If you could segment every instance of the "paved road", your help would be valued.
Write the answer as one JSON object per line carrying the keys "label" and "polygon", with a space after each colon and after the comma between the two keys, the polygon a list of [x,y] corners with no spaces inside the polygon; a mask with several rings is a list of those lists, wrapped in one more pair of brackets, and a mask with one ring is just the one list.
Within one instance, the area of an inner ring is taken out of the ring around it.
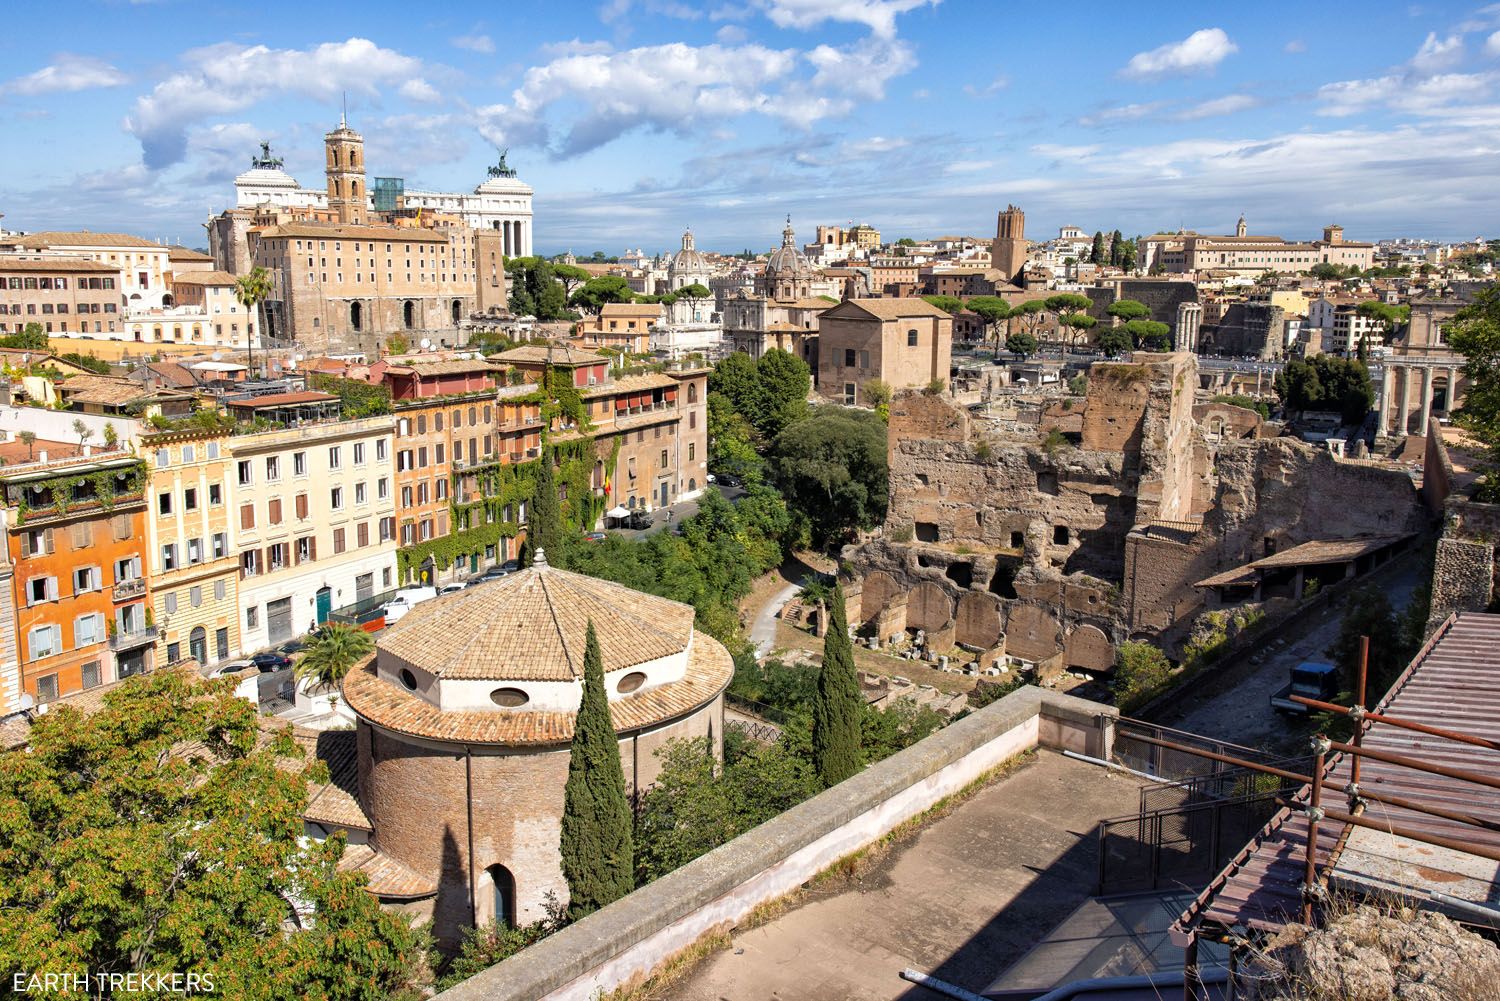
{"label": "paved road", "polygon": [[[1269,697],[1288,680],[1290,670],[1303,660],[1324,659],[1339,634],[1343,605],[1331,607],[1299,634],[1272,639],[1265,648],[1218,668],[1214,679],[1204,684],[1198,694],[1151,721],[1186,731],[1254,747],[1283,752],[1299,753],[1310,728],[1269,708]],[[1398,611],[1405,608],[1422,577],[1419,556],[1391,569],[1382,583],[1388,599]]]}
{"label": "paved road", "polygon": [[[658,509],[652,513],[652,524],[644,529],[611,528],[607,531],[632,540],[640,540],[689,519],[698,513],[699,504],[697,500],[689,500]],[[717,487],[724,498],[733,503],[746,492],[743,487]]]}
{"label": "paved road", "polygon": [[777,617],[782,609],[801,590],[801,584],[791,582],[776,592],[757,614],[751,630],[751,640],[755,646],[759,658],[763,659],[770,655],[775,646]]}

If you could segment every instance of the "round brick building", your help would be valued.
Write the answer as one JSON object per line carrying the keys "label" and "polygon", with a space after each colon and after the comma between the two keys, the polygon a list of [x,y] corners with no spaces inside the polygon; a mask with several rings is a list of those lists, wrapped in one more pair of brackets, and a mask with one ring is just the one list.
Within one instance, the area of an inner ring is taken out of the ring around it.
{"label": "round brick building", "polygon": [[581,698],[585,633],[591,620],[597,632],[629,795],[652,784],[661,766],[655,752],[674,738],[708,738],[716,753],[722,749],[723,695],[734,669],[724,646],[694,629],[692,607],[547,566],[540,552],[534,568],[417,605],[377,641],[375,654],[344,679],[344,698],[357,717],[358,796],[369,825],[368,846],[351,847],[345,861],[371,875],[371,892],[420,916],[430,916],[438,941],[452,943],[466,926],[499,917],[521,925],[544,916],[549,896],[567,901],[560,857],[560,831],[571,738]]}

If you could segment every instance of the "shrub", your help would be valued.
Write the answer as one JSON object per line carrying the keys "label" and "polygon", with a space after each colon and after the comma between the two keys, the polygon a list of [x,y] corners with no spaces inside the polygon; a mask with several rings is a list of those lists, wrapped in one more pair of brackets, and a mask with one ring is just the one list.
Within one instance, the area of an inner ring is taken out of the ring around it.
{"label": "shrub", "polygon": [[1160,650],[1151,644],[1138,642],[1127,642],[1120,647],[1117,656],[1115,676],[1115,703],[1122,713],[1128,713],[1139,708],[1164,689],[1172,674],[1171,664]]}

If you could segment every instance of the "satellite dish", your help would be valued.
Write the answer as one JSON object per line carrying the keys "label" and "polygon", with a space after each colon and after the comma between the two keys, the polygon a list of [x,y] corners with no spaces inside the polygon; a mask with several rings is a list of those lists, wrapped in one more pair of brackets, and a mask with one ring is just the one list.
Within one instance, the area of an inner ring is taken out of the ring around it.
{"label": "satellite dish", "polygon": [[34,696],[28,693],[21,694],[19,702],[20,709],[23,711],[28,711],[34,708],[36,704]]}
{"label": "satellite dish", "polygon": [[221,361],[223,356],[221,352],[216,351],[211,354],[211,360],[216,362]]}
{"label": "satellite dish", "polygon": [[432,342],[430,338],[423,338],[420,345],[422,349],[427,350],[432,347]]}

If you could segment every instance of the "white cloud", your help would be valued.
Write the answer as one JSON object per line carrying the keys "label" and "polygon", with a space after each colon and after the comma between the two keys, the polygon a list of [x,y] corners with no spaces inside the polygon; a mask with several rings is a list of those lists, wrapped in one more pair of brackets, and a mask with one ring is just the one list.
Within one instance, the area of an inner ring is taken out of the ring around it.
{"label": "white cloud", "polygon": [[1010,86],[1010,78],[1004,74],[999,74],[986,85],[965,84],[963,88],[964,93],[972,97],[983,97],[990,96]]}
{"label": "white cloud", "polygon": [[910,47],[902,41],[871,36],[844,47],[820,45],[806,54],[806,58],[817,70],[811,82],[814,88],[849,94],[869,100],[882,100],[888,81],[915,68],[917,61]]}
{"label": "white cloud", "polygon": [[987,160],[976,160],[974,161],[955,161],[948,164],[944,167],[944,172],[951,174],[976,172],[988,170],[996,166],[995,161]]}
{"label": "white cloud", "polygon": [[817,27],[826,21],[863,24],[877,37],[890,40],[896,35],[895,18],[899,15],[926,6],[936,6],[939,0],[760,0],[767,16],[778,27],[805,30]]}
{"label": "white cloud", "polygon": [[874,136],[864,140],[853,141],[846,144],[845,149],[854,154],[871,154],[887,152],[906,147],[910,145],[910,140],[904,138],[894,137]]}
{"label": "white cloud", "polygon": [[493,54],[495,50],[495,44],[489,35],[481,33],[474,33],[467,35],[457,36],[450,39],[450,43],[457,48],[484,54]]}
{"label": "white cloud", "polygon": [[435,103],[442,99],[440,93],[430,84],[425,80],[419,77],[415,77],[403,82],[398,91],[401,96],[410,100],[426,103]]}
{"label": "white cloud", "polygon": [[1461,35],[1455,34],[1439,40],[1435,33],[1429,33],[1410,63],[1412,69],[1419,73],[1430,74],[1452,67],[1462,60],[1463,53],[1463,39]]}
{"label": "white cloud", "polygon": [[543,44],[538,48],[542,53],[552,58],[580,55],[587,55],[607,53],[612,51],[613,47],[610,43],[600,40],[585,42],[576,37],[567,41]]}
{"label": "white cloud", "polygon": [[1305,42],[1301,39],[1293,39],[1284,44],[1283,51],[1290,54],[1296,54],[1305,52],[1307,47]]}
{"label": "white cloud", "polygon": [[1447,112],[1456,103],[1472,103],[1488,98],[1500,78],[1500,72],[1465,74],[1442,74],[1423,79],[1400,74],[1393,74],[1377,78],[1330,83],[1319,88],[1317,96],[1323,103],[1318,114],[1334,117],[1344,117],[1374,108],[1383,108],[1417,115],[1434,115]]}
{"label": "white cloud", "polygon": [[732,24],[725,24],[716,31],[715,39],[722,44],[731,45],[742,43],[749,37],[746,29],[738,25]]}
{"label": "white cloud", "polygon": [[1041,157],[1058,160],[1082,160],[1091,157],[1100,151],[1102,147],[1096,144],[1082,145],[1071,145],[1047,143],[1030,146],[1030,152]]}
{"label": "white cloud", "polygon": [[96,58],[66,53],[58,54],[53,63],[28,75],[16,78],[0,86],[0,92],[31,96],[119,86],[128,81],[127,75],[108,63]]}
{"label": "white cloud", "polygon": [[1167,106],[1168,102],[1162,101],[1134,103],[1119,106],[1109,107],[1079,118],[1077,123],[1088,128],[1120,121],[1129,121],[1149,117]]}
{"label": "white cloud", "polygon": [[1197,30],[1181,41],[1166,44],[1150,51],[1137,53],[1120,72],[1121,76],[1140,79],[1171,75],[1192,74],[1211,70],[1238,49],[1223,30],[1217,27]]}
{"label": "white cloud", "polygon": [[1484,51],[1487,55],[1494,56],[1500,56],[1500,31],[1496,31],[1488,37],[1484,47]]}
{"label": "white cloud", "polygon": [[557,145],[559,155],[576,155],[592,150],[640,126],[687,134],[703,122],[749,112],[777,115],[807,122],[825,114],[814,95],[795,100],[770,93],[769,86],[790,75],[796,64],[796,52],[751,45],[732,47],[713,45],[699,47],[675,43],[607,53],[567,55],[527,71],[509,103],[480,108],[481,134],[495,144],[549,145],[552,141],[550,121],[565,117],[556,111],[557,105],[583,105],[581,114],[573,118]]}
{"label": "white cloud", "polygon": [[1177,119],[1187,121],[1232,114],[1255,107],[1259,104],[1258,99],[1249,95],[1241,94],[1233,94],[1204,101],[1174,115]]}
{"label": "white cloud", "polygon": [[327,42],[305,50],[283,49],[222,43],[185,53],[187,68],[156,85],[150,93],[137,98],[125,122],[126,129],[140,140],[146,165],[157,169],[182,160],[186,152],[188,128],[203,119],[238,111],[274,94],[292,93],[328,102],[331,108],[343,90],[374,96],[381,85],[401,84],[420,76],[422,62],[359,37],[340,42]]}

